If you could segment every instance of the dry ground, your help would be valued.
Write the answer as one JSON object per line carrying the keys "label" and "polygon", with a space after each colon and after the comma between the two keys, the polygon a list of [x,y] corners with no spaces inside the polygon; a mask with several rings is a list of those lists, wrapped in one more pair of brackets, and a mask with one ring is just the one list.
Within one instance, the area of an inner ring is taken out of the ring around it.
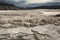
{"label": "dry ground", "polygon": [[43,9],[45,10],[41,9],[43,10],[24,10],[26,11],[22,10],[13,12],[14,11],[7,11],[9,12],[5,11],[0,12],[0,40],[60,40],[60,17],[55,15],[51,15],[47,16],[48,15],[43,15],[44,12],[53,12],[54,11],[55,12],[59,12],[60,10],[56,10],[58,9],[54,10],[52,8],[52,11],[51,10]]}

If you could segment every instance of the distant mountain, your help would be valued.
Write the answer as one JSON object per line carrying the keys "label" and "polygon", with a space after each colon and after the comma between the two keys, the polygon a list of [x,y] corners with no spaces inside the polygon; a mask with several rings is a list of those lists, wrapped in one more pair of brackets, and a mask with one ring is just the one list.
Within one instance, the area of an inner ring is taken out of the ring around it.
{"label": "distant mountain", "polygon": [[[46,0],[0,0],[0,3],[3,3],[15,5],[16,7],[23,8],[30,8],[43,7],[51,7],[49,6],[53,7],[56,6],[60,6],[60,0],[54,1],[56,0],[48,0],[50,1]],[[37,2],[36,3],[36,1],[37,1]]]}

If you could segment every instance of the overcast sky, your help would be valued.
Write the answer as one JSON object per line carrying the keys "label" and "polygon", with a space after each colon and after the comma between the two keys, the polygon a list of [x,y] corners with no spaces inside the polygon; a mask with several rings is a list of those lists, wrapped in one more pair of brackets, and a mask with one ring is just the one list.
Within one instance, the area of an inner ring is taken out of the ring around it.
{"label": "overcast sky", "polygon": [[[18,7],[33,7],[38,6],[42,6],[42,4],[49,5],[53,5],[51,4],[44,4],[47,3],[56,2],[60,2],[60,0],[0,0],[0,3],[4,3],[3,2],[8,4],[12,4]],[[32,5],[33,3],[34,5]],[[37,5],[37,4],[38,4],[39,5]],[[57,5],[57,4],[56,3],[56,5]],[[36,4],[36,5],[35,5],[35,4]]]}

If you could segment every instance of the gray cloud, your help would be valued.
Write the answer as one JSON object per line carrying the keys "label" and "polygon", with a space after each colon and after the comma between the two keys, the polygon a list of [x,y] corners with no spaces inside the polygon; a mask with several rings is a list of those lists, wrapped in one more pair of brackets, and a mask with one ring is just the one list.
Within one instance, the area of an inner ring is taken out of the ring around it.
{"label": "gray cloud", "polygon": [[[22,8],[38,7],[38,6],[52,6],[52,5],[55,6],[55,5],[60,5],[60,0],[49,0],[49,1],[47,0],[44,1],[43,0],[36,0],[37,2],[35,2],[35,0],[0,0],[0,3],[6,3],[6,4],[11,4],[21,8],[22,7]],[[42,2],[39,2],[42,1]],[[34,2],[35,2],[35,3]]]}

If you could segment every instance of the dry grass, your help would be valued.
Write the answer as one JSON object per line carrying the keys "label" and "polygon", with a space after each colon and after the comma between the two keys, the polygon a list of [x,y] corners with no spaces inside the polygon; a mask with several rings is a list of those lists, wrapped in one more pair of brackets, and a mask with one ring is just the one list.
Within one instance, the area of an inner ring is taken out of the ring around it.
{"label": "dry grass", "polygon": [[[41,15],[40,11],[39,13],[35,13],[31,12],[33,13],[25,13],[17,15],[0,15],[0,40],[56,40],[54,39],[58,40],[60,36],[59,37],[60,33],[60,25],[59,27],[60,23],[60,17],[56,17],[52,16]],[[50,24],[50,25],[49,26],[49,24]]]}
{"label": "dry grass", "polygon": [[38,13],[39,14],[34,13],[36,14],[31,13],[33,14],[24,13],[26,14],[22,14],[18,16],[1,16],[0,22],[0,26],[4,28],[5,27],[9,28],[10,27],[17,27],[18,26],[23,27],[21,26],[26,27],[34,27],[40,25],[41,26],[51,24],[52,25],[56,25],[56,26],[60,25],[60,17],[55,17],[45,16]]}

